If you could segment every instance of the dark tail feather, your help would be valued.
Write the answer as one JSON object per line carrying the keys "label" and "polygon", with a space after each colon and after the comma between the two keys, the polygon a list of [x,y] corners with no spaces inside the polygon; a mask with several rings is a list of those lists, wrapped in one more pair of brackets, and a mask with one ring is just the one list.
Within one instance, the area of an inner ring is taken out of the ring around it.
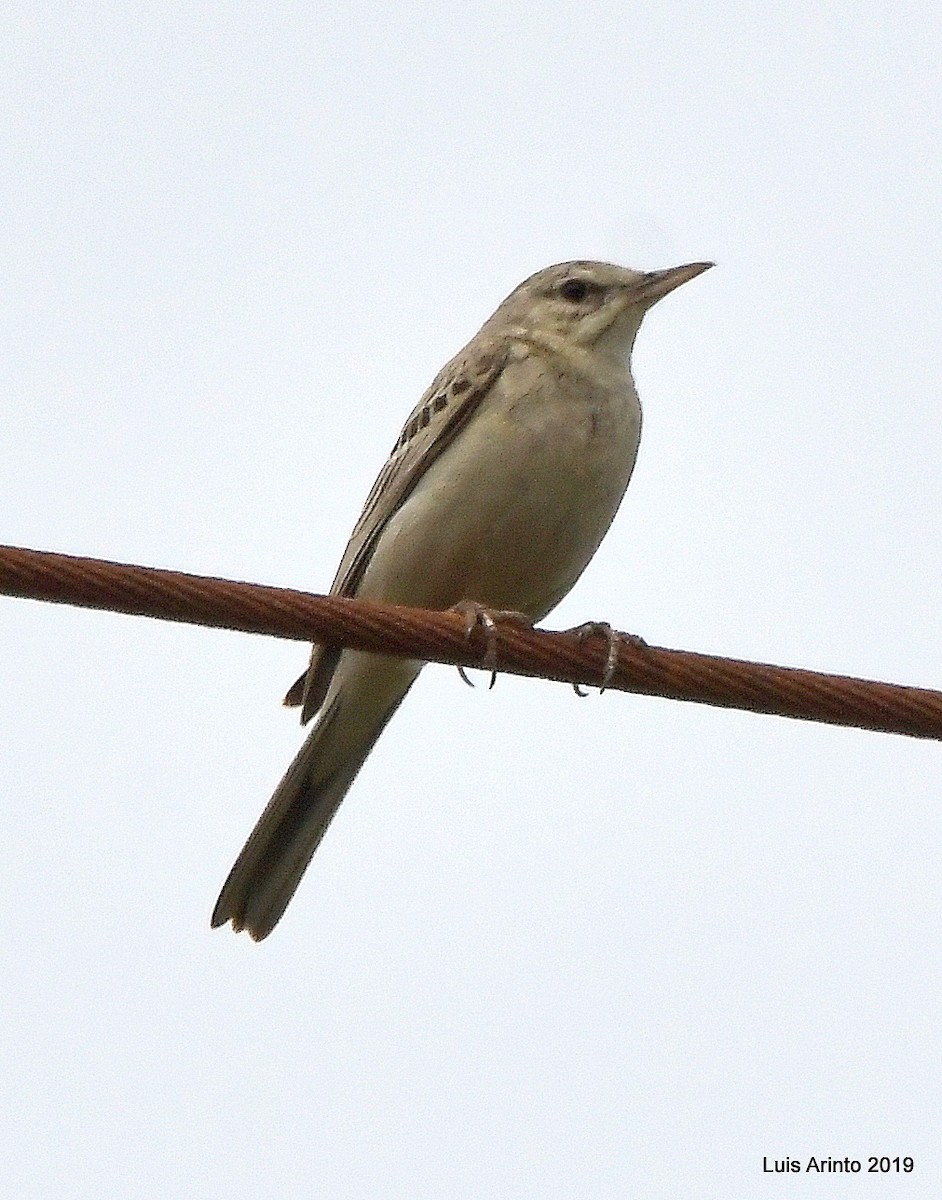
{"label": "dark tail feather", "polygon": [[230,872],[213,911],[211,923],[214,928],[231,921],[235,932],[246,930],[256,942],[266,938],[282,916],[329,825],[370,750],[403,697],[399,696],[381,721],[368,730],[358,745],[352,745],[348,730],[341,723],[341,696],[337,696],[314,727],[281,781]]}

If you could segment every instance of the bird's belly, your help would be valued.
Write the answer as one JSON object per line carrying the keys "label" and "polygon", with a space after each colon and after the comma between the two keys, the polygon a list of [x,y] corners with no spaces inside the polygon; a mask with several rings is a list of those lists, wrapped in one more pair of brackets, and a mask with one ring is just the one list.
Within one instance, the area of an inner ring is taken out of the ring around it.
{"label": "bird's belly", "polygon": [[562,406],[550,416],[533,406],[520,410],[501,405],[474,417],[456,441],[431,465],[418,486],[385,528],[358,591],[361,596],[443,609],[465,599],[490,607],[522,611],[538,621],[570,590],[595,552],[616,513],[634,466],[640,431],[640,413],[632,395],[629,403]]}

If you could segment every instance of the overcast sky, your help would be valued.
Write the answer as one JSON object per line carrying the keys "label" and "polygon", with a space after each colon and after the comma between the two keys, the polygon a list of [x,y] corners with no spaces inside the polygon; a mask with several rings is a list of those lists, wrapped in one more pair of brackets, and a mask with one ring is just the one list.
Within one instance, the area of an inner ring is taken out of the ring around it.
{"label": "overcast sky", "polygon": [[[1,542],[324,591],[364,499],[403,420],[432,377],[524,275],[557,260],[593,256],[648,270],[709,257],[718,267],[669,297],[646,318],[633,359],[646,419],[636,474],[608,539],[551,626],[603,618],[654,643],[926,686],[942,684],[940,20],[936,3],[607,3],[101,5],[8,3],[0,17]],[[219,885],[302,736],[279,700],[308,657],[303,645],[0,598],[0,1105],[0,1161],[9,1197],[403,1197],[932,1197],[941,1194],[942,768],[938,744],[617,694],[578,700],[566,686],[507,678],[473,692],[448,668],[429,667],[357,780],[281,925],[264,945],[208,926]],[[916,1170],[879,1179],[762,1174],[768,1160],[913,1155]]]}

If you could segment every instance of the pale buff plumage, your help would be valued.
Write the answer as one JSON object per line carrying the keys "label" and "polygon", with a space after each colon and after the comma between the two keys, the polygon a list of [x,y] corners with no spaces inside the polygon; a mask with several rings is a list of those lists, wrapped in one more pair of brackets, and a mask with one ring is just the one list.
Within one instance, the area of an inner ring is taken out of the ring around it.
{"label": "pale buff plumage", "polygon": [[[462,351],[443,368],[412,413],[363,507],[330,592],[442,610],[464,600],[541,620],[571,588],[599,546],[624,495],[637,455],[642,415],[630,370],[630,353],[644,314],[656,301],[712,264],[698,263],[646,274],[599,262],[569,262],[542,270],[519,285]],[[260,941],[281,917],[327,827],[379,735],[421,670],[421,663],[315,646],[308,671],[289,692],[286,703],[302,704],[302,721],[318,718],[231,870],[211,917],[214,927],[228,922]]]}

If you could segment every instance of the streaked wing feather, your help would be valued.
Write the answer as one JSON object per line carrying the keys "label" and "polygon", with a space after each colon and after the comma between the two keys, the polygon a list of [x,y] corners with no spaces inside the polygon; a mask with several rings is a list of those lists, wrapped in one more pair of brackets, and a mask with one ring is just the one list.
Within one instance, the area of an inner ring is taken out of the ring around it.
{"label": "streaked wing feather", "polygon": [[[473,414],[495,382],[506,363],[508,344],[501,338],[468,355],[466,349],[444,367],[413,410],[375,482],[352,533],[329,593],[335,596],[355,596],[376,545],[389,520],[405,502],[431,464],[447,449]],[[342,649],[315,645],[307,673],[291,687],[284,704],[302,704],[302,723],[306,723],[321,708]]]}

